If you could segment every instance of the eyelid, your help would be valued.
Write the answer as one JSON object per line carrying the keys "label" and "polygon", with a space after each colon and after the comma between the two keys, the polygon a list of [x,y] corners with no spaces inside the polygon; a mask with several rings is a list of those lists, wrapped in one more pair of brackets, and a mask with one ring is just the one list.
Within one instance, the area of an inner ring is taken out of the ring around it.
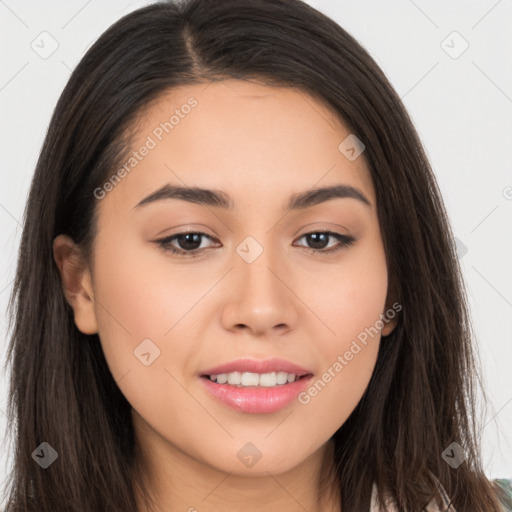
{"label": "eyelid", "polygon": [[[162,238],[169,238],[173,236],[190,233],[198,233],[207,235],[213,238],[217,237],[214,231],[213,231],[206,226],[202,224],[186,224],[182,226],[176,226],[172,231],[173,233],[166,235]],[[170,232],[166,229],[159,232],[154,236],[161,237],[161,233]]]}
{"label": "eyelid", "polygon": [[[339,231],[340,228],[347,233],[338,233],[344,236],[349,236],[348,232],[350,231],[348,228],[340,224],[329,222],[312,222],[304,226],[296,232],[294,236],[299,236],[298,233],[302,231],[302,230],[306,230],[301,236],[314,232],[318,232]],[[331,227],[325,227],[327,226],[333,226]]]}

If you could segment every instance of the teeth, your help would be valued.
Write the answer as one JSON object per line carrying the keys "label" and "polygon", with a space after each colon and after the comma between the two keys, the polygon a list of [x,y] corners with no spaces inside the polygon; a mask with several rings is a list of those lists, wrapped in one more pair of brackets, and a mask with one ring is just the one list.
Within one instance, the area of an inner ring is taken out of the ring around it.
{"label": "teeth", "polygon": [[[288,374],[285,372],[278,372],[276,376],[276,381],[278,385],[286,384],[288,381]],[[292,374],[290,374],[290,377],[294,380],[295,380],[295,376]]]}
{"label": "teeth", "polygon": [[227,384],[239,387],[255,386],[266,387],[274,387],[278,385],[282,385],[293,382],[299,378],[294,374],[289,374],[285,372],[276,372],[261,374],[249,372],[232,372],[227,374],[209,375],[210,380],[219,384]]}
{"label": "teeth", "polygon": [[239,372],[232,372],[227,375],[228,379],[228,384],[233,385],[240,385],[241,383],[241,373]]}
{"label": "teeth", "polygon": [[256,373],[243,372],[241,378],[241,384],[244,386],[257,386],[260,384],[260,380],[263,376],[262,375],[260,379],[260,376]]}
{"label": "teeth", "polygon": [[220,384],[224,384],[227,383],[228,379],[228,375],[226,374],[220,374],[216,376],[214,375],[211,376],[211,380],[215,381]]}

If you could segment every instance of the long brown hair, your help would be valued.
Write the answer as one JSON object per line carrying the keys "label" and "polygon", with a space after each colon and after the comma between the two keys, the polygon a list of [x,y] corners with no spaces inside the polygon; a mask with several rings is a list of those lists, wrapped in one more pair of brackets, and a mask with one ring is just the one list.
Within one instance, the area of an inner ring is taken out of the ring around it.
{"label": "long brown hair", "polygon": [[[191,0],[157,3],[132,12],[113,24],[87,52],[72,74],[55,108],[35,171],[26,208],[14,288],[8,305],[10,338],[7,358],[12,368],[8,409],[10,429],[15,436],[7,511],[135,512],[135,483],[140,482],[130,407],[109,371],[97,335],[85,335],[76,328],[71,307],[66,301],[52,251],[52,240],[63,232],[79,243],[88,262],[96,227],[96,200],[93,192],[113,174],[129,144],[128,134],[142,108],[173,87],[229,78],[258,80],[269,85],[299,88],[328,105],[365,145],[365,159],[376,190],[378,213],[391,282],[402,308],[399,322],[392,334],[382,341],[375,371],[360,403],[334,436],[336,478],[335,487],[341,491],[343,512],[367,511],[372,482],[377,484],[380,496],[386,489],[395,499],[400,510],[419,511],[437,494],[433,474],[440,481],[458,512],[498,512],[497,490],[484,474],[478,444],[475,397],[478,373],[474,358],[472,329],[452,234],[436,181],[410,117],[383,72],[356,40],[332,20],[299,0]],[[58,459],[46,470],[34,462],[32,452],[45,441],[59,453]],[[460,443],[466,459],[455,470],[441,455],[453,443]]]}

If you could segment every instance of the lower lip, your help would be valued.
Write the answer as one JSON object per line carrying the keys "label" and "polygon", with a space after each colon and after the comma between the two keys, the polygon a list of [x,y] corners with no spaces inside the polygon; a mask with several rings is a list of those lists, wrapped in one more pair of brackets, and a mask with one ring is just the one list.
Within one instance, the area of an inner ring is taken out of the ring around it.
{"label": "lower lip", "polygon": [[225,404],[239,411],[249,413],[271,413],[276,412],[284,408],[296,399],[299,393],[306,388],[313,375],[309,375],[293,382],[273,387],[238,387],[226,384],[219,384],[206,377],[199,377],[208,392]]}

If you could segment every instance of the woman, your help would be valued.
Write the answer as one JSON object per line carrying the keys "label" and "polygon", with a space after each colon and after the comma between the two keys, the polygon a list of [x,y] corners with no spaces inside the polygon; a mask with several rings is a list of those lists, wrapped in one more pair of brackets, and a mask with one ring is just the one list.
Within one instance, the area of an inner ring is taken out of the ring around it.
{"label": "woman", "polygon": [[10,414],[18,429],[7,511],[315,510],[320,511],[405,510],[500,511],[500,489],[483,475],[473,417],[475,371],[470,324],[451,231],[436,182],[414,128],[400,100],[374,61],[351,36],[326,16],[297,0],[190,1],[156,3],[125,16],[100,37],[75,69],[57,105],[35,173],[27,205],[16,280],[9,308],[15,323],[8,353],[12,367]]}

